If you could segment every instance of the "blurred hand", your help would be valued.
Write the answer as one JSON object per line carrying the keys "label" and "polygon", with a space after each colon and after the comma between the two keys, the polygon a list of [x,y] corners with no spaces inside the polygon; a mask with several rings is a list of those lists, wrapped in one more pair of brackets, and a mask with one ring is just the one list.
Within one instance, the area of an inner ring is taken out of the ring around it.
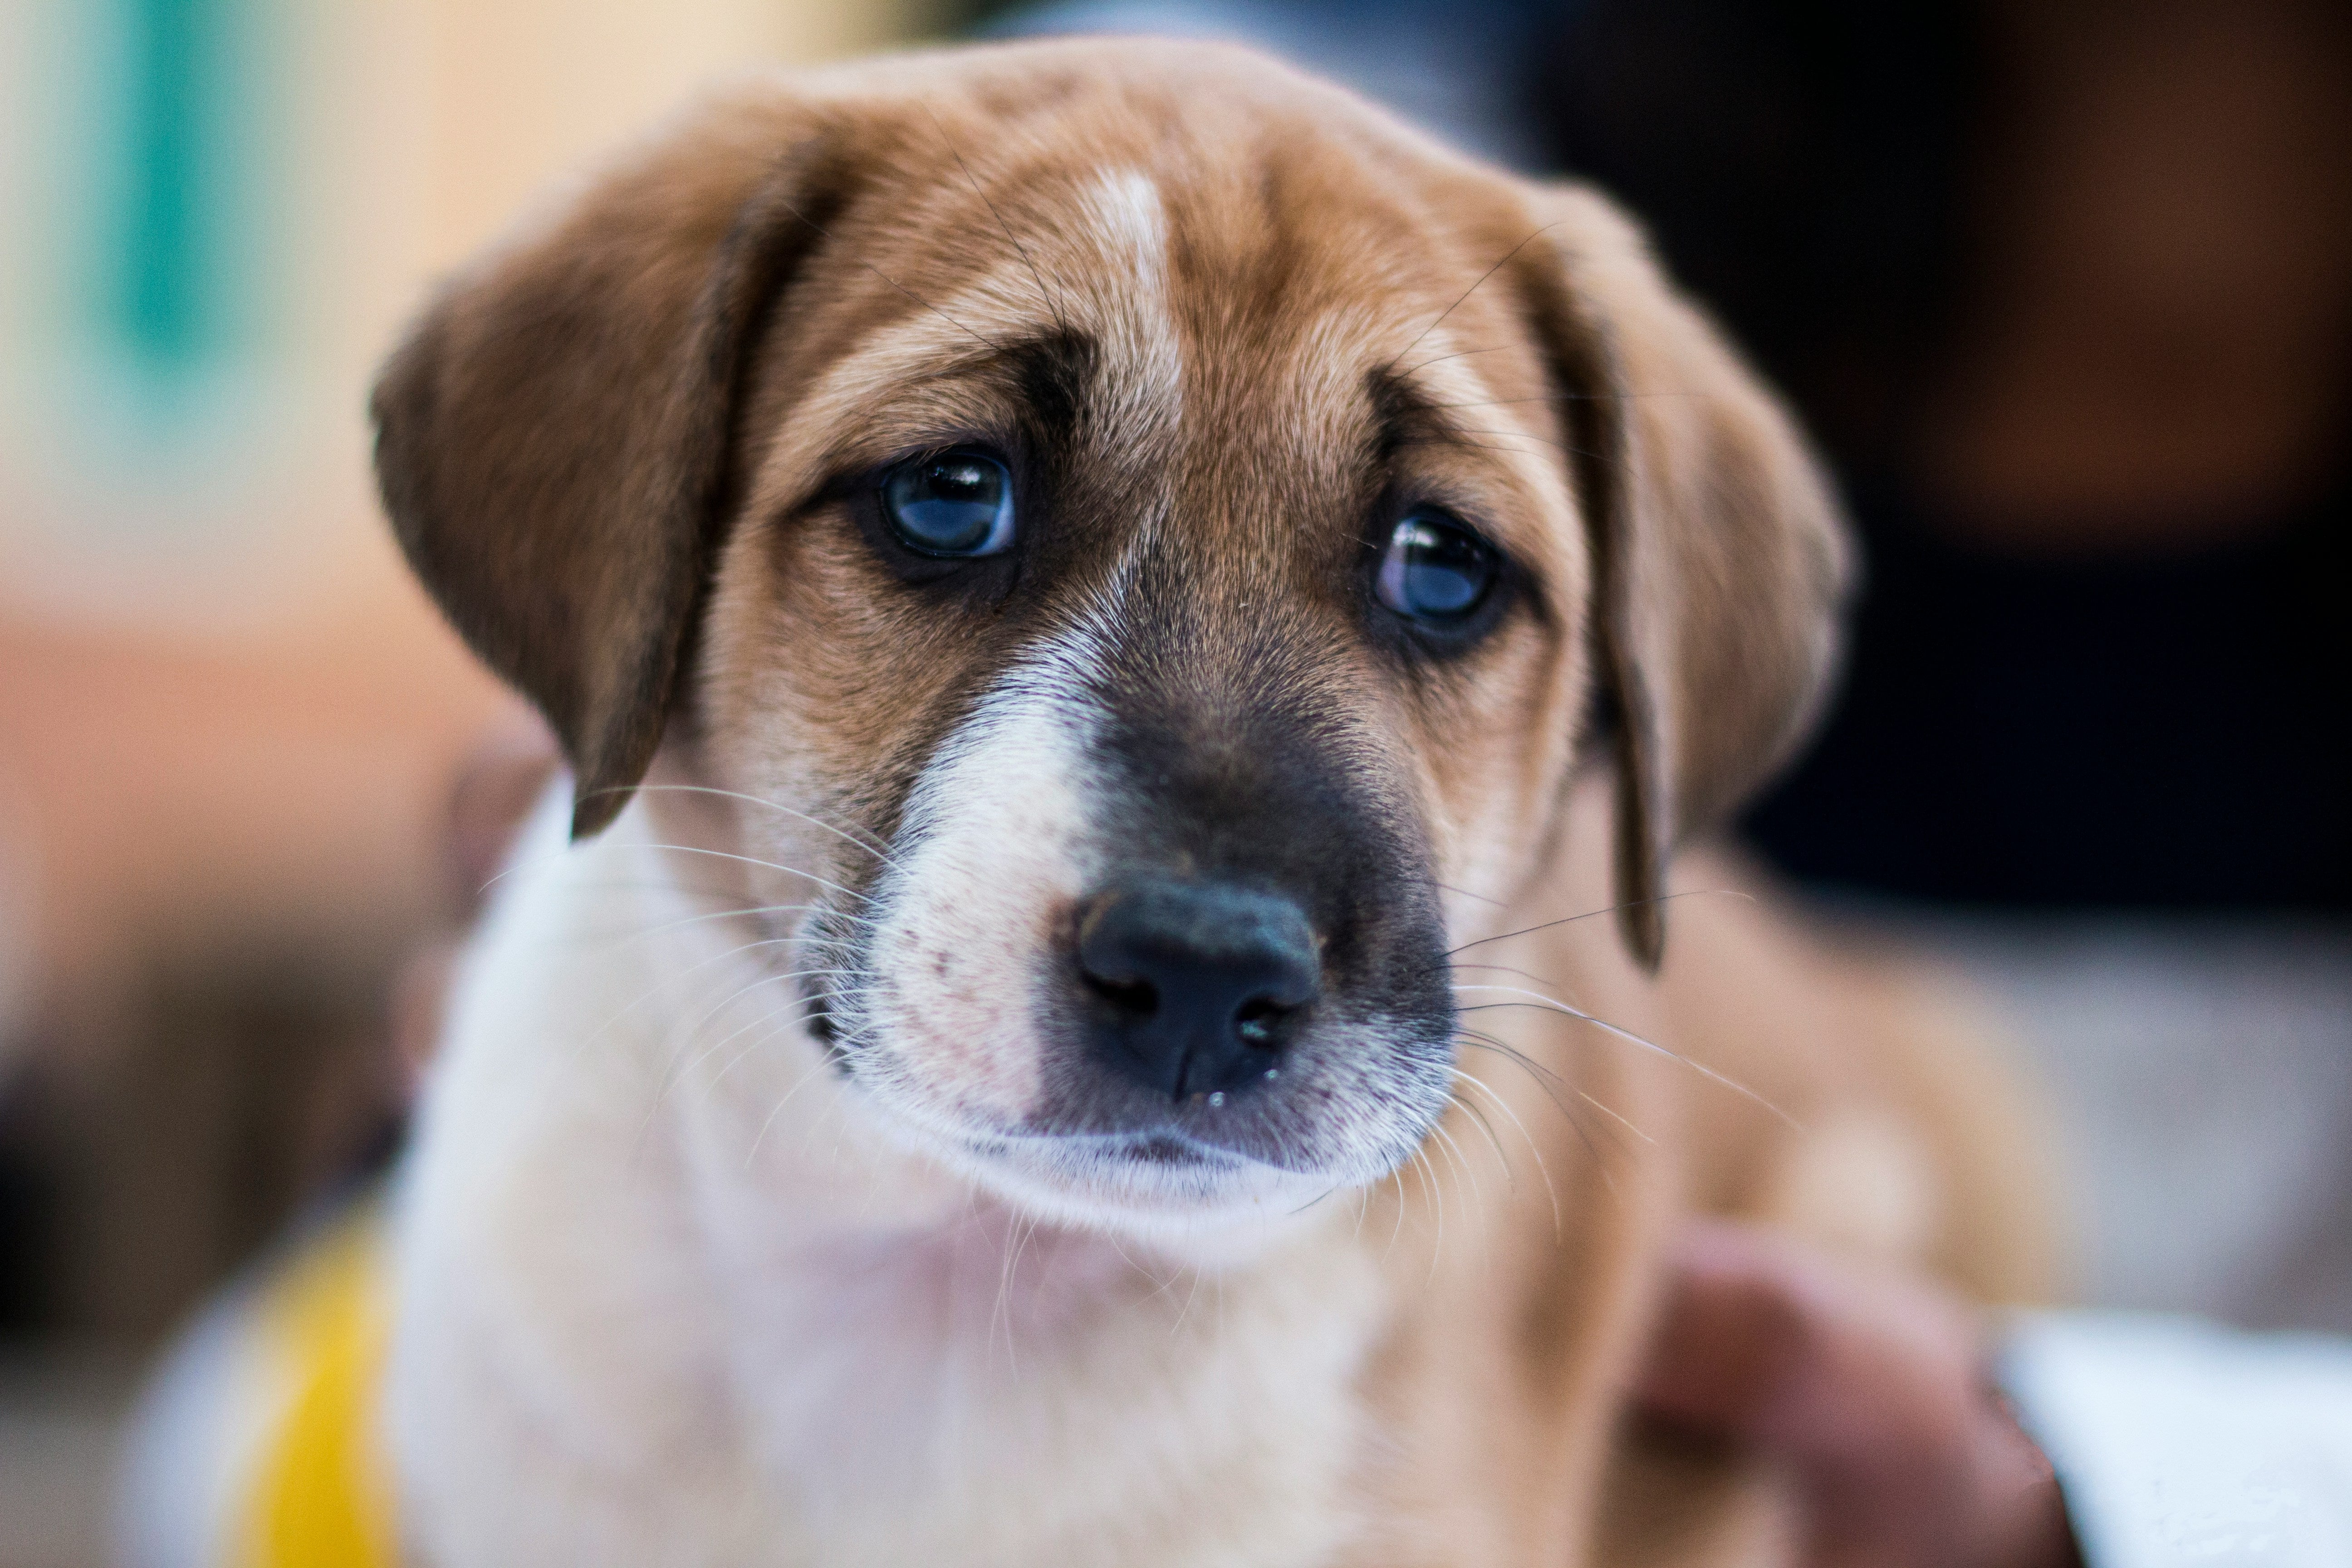
{"label": "blurred hand", "polygon": [[1678,1240],[1662,1324],[1639,1393],[1648,1410],[1673,1424],[1769,1449],[1801,1479],[1811,1530],[1806,1568],[2078,1568],[2081,1561],[2051,1466],[2016,1422],[1989,1378],[1982,1322],[1963,1304],[1921,1281],[1843,1262],[1764,1230],[1722,1222],[1694,1222]]}

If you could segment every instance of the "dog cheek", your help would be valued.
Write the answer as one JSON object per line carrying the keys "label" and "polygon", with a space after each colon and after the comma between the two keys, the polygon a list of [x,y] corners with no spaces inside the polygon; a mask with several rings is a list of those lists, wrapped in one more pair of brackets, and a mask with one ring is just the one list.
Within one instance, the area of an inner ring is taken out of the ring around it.
{"label": "dog cheek", "polygon": [[871,1048],[884,1055],[895,1090],[965,1121],[1000,1130],[1016,1127],[1034,1110],[1042,1092],[1041,1046],[1032,1028],[1034,976],[1045,948],[1046,921],[1037,917],[1039,900],[1053,900],[1065,908],[1072,897],[1046,865],[1010,866],[1004,857],[949,851],[924,868],[938,889],[894,914],[875,942],[876,989],[870,1025]]}
{"label": "dog cheek", "polygon": [[1440,704],[1415,713],[1418,782],[1430,806],[1430,838],[1441,880],[1477,895],[1457,912],[1480,924],[1479,912],[1521,897],[1529,878],[1538,875],[1565,783],[1575,766],[1577,670],[1560,670],[1558,649],[1527,637],[1505,649]]}

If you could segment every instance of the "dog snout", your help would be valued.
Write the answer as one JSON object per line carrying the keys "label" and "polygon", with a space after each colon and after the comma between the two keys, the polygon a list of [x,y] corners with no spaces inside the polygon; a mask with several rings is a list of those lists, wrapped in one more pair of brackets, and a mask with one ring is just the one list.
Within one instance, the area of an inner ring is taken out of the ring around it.
{"label": "dog snout", "polygon": [[1146,877],[1122,881],[1094,895],[1079,913],[1076,951],[1079,973],[1092,997],[1090,1034],[1097,1056],[1114,1072],[1180,1101],[1192,1095],[1234,1093],[1278,1076],[1281,1056],[1301,1016],[1319,993],[1318,949],[1310,924],[1297,906],[1286,899],[1230,885]]}

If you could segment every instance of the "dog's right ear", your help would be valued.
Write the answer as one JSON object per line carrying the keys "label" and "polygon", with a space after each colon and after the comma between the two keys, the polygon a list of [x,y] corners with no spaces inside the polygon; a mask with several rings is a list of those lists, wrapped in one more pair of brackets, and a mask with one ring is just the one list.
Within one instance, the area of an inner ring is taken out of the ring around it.
{"label": "dog's right ear", "polygon": [[491,254],[446,286],[384,368],[373,392],[378,482],[394,530],[413,567],[476,654],[538,705],[560,736],[575,780],[574,837],[600,831],[624,805],[661,742],[724,521],[735,408],[748,353],[788,279],[818,243],[841,198],[839,165],[806,115],[772,96],[750,108],[738,98],[593,184],[547,225]]}
{"label": "dog's right ear", "polygon": [[1553,369],[1594,568],[1591,630],[1598,678],[1614,719],[1620,927],[1634,957],[1654,970],[1664,955],[1665,867],[1678,840],[1727,816],[1790,752],[1818,710],[1835,668],[1840,612],[1852,578],[1851,552],[1832,491],[1792,420],[1705,318],[1670,286],[1637,228],[1604,198],[1582,186],[1536,186],[1528,210],[1542,225],[1513,258]]}

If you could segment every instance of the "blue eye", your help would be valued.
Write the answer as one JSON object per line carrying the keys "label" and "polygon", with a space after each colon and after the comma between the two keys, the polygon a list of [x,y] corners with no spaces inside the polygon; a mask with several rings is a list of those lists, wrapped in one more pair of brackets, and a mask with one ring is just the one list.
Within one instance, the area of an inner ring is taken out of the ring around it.
{"label": "blue eye", "polygon": [[1439,623],[1459,620],[1472,613],[1485,601],[1497,574],[1497,560],[1492,549],[1470,531],[1437,512],[1412,512],[1395,525],[1379,565],[1375,589],[1381,603],[1394,612],[1419,620]]}
{"label": "blue eye", "polygon": [[967,558],[992,555],[1010,548],[1014,537],[1013,487],[1006,465],[993,458],[976,453],[952,452],[904,462],[887,472],[881,488],[882,510],[895,536],[910,550],[935,557]]}

